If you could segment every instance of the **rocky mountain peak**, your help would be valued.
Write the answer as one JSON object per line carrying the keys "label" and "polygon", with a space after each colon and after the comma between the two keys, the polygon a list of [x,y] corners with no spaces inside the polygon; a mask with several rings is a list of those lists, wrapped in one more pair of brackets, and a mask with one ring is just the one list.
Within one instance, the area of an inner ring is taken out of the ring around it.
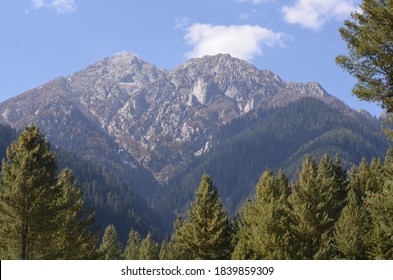
{"label": "rocky mountain peak", "polygon": [[186,73],[192,77],[195,76],[204,76],[208,75],[214,77],[219,77],[223,75],[228,75],[234,78],[243,78],[247,75],[258,76],[263,76],[275,79],[280,80],[280,78],[272,72],[268,70],[260,70],[248,62],[244,60],[237,58],[233,57],[228,54],[217,54],[219,55],[205,56],[201,58],[193,58],[187,61],[183,64],[177,67],[170,71],[172,75],[176,75],[177,72]]}
{"label": "rocky mountain peak", "polygon": [[[44,123],[43,131],[52,137],[54,144],[65,143],[70,135],[62,134],[58,131],[78,131],[78,139],[86,137],[86,143],[97,143],[98,135],[103,142],[117,144],[116,148],[105,151],[112,158],[118,158],[121,153],[128,163],[139,163],[152,173],[159,182],[165,182],[172,175],[186,168],[193,159],[207,152],[214,143],[215,136],[221,128],[235,119],[249,113],[284,106],[305,96],[318,98],[330,104],[338,103],[317,83],[298,83],[282,81],[279,76],[268,70],[260,70],[246,61],[223,54],[192,59],[169,71],[157,67],[145,61],[133,53],[124,52],[101,60],[84,69],[65,78],[60,78],[32,90],[23,95],[0,104],[0,121],[18,127],[31,122]],[[89,158],[94,152],[92,147],[88,152]],[[94,133],[87,131],[90,124]],[[82,150],[78,153],[88,153]]]}

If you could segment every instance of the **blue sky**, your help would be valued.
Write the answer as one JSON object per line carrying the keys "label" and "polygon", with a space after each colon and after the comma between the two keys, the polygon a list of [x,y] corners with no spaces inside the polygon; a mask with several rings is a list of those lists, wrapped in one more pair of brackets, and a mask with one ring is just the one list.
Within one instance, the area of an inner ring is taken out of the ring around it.
{"label": "blue sky", "polygon": [[141,1],[133,0],[0,0],[0,101],[17,95],[59,76],[65,76],[82,69],[100,59],[124,51],[130,51],[136,53],[143,59],[161,68],[170,69],[192,57],[198,57],[208,54],[227,53],[247,60],[260,69],[270,69],[285,80],[302,82],[317,81],[330,93],[338,97],[355,109],[364,108],[378,117],[382,111],[377,105],[359,101],[351,92],[355,80],[335,64],[335,57],[340,54],[346,54],[346,47],[338,32],[345,18],[349,18],[350,12],[358,8],[359,0],[171,0],[160,1],[146,0]]}

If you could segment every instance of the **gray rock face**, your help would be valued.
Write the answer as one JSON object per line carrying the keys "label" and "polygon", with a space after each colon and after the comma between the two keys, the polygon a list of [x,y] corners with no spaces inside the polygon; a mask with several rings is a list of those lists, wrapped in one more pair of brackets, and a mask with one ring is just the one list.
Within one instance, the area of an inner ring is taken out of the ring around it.
{"label": "gray rock face", "polygon": [[282,81],[279,76],[267,70],[260,70],[245,61],[226,55],[207,56],[199,59],[192,59],[171,70],[160,69],[144,61],[133,53],[122,53],[97,62],[83,70],[65,78],[61,77],[0,104],[0,122],[19,128],[29,123],[37,123],[54,144],[72,150],[92,160],[121,162],[132,167],[136,164],[143,165],[159,182],[164,183],[173,175],[182,170],[195,158],[208,151],[212,144],[214,134],[225,124],[250,112],[283,106],[305,96],[312,96],[354,114],[354,112],[337,99],[331,96],[317,83],[298,83]]}

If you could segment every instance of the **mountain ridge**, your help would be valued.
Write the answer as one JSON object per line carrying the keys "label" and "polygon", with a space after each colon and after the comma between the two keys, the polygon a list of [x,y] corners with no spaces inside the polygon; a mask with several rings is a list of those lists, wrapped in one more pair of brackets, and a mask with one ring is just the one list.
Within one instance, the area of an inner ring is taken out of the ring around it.
{"label": "mountain ridge", "polygon": [[359,114],[341,101],[327,93],[320,84],[315,82],[303,83],[283,81],[280,77],[269,70],[260,70],[248,62],[223,54],[192,59],[170,70],[161,69],[145,61],[133,53],[121,53],[104,59],[66,77],[60,77],[18,96],[0,103],[0,122],[19,128],[28,123],[34,122],[41,126],[53,143],[81,154],[84,158],[101,162],[108,161],[111,167],[123,169],[123,174],[129,168],[149,173],[161,184],[169,182],[173,175],[187,168],[194,159],[206,152],[213,146],[216,133],[221,127],[246,114],[285,106],[303,97],[314,97],[347,114],[373,122],[371,115]]}

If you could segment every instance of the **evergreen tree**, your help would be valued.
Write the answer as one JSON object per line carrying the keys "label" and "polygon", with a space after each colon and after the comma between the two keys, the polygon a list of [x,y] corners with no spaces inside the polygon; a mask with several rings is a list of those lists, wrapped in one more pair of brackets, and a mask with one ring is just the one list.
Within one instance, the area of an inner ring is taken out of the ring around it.
{"label": "evergreen tree", "polygon": [[124,257],[125,260],[139,260],[140,258],[141,237],[139,233],[133,229],[131,229],[129,233],[129,235],[127,243],[125,248]]}
{"label": "evergreen tree", "polygon": [[60,174],[56,184],[61,193],[57,202],[57,212],[58,210],[57,222],[59,226],[56,236],[56,245],[59,249],[59,254],[58,258],[69,260],[72,259],[90,259],[95,258],[96,245],[97,241],[97,235],[92,232],[95,221],[95,216],[93,211],[91,208],[87,208],[82,198],[82,192],[76,181],[72,171],[69,169],[64,169]]}
{"label": "evergreen tree", "polygon": [[101,246],[99,247],[98,252],[100,259],[109,260],[121,260],[123,251],[122,245],[119,239],[115,226],[113,224],[106,227],[105,230],[102,240]]}
{"label": "evergreen tree", "polygon": [[322,158],[318,167],[313,159],[308,156],[303,164],[302,169],[299,175],[299,183],[294,186],[292,193],[289,199],[293,209],[292,214],[293,224],[292,229],[296,242],[297,258],[314,259],[330,259],[335,256],[333,240],[334,225],[342,209],[345,195],[345,181],[344,173],[337,160],[335,164],[326,154]]}
{"label": "evergreen tree", "polygon": [[353,20],[346,20],[343,28],[340,29],[342,39],[346,42],[349,52],[349,56],[338,56],[336,60],[338,64],[354,76],[358,81],[353,90],[354,94],[360,99],[379,102],[389,113],[393,111],[393,65],[392,49],[393,39],[391,35],[393,27],[393,0],[363,0],[361,6],[361,10],[352,14]]}
{"label": "evergreen tree", "polygon": [[373,223],[373,229],[371,241],[371,248],[369,252],[370,258],[375,259],[386,259],[393,260],[393,181],[387,181],[385,187],[381,193],[370,193],[366,201],[367,207],[371,214],[372,219]]}
{"label": "evergreen tree", "polygon": [[289,192],[288,183],[286,178],[281,170],[277,178],[268,168],[261,177],[259,182],[256,187],[256,198],[254,202],[249,201],[244,208],[241,215],[239,227],[239,239],[232,256],[233,259],[291,259],[291,236],[289,231],[288,198]]}
{"label": "evergreen tree", "polygon": [[2,258],[13,259],[48,259],[53,258],[54,236],[57,230],[55,220],[56,215],[55,206],[59,193],[55,185],[57,166],[56,158],[50,150],[50,146],[36,126],[27,126],[21,133],[17,140],[11,144],[6,153],[8,158],[3,160],[0,187],[0,243],[3,247]]}
{"label": "evergreen tree", "polygon": [[[392,181],[393,179],[393,148],[389,148],[386,153],[385,159],[383,165],[383,172],[385,181],[388,180],[388,181]],[[382,189],[381,187],[380,191]]]}
{"label": "evergreen tree", "polygon": [[331,259],[335,257],[336,253],[334,243],[334,225],[337,221],[344,206],[347,193],[346,188],[347,186],[346,173],[342,166],[340,158],[337,154],[335,163],[326,153],[321,159],[318,168],[317,180],[318,184],[317,186],[320,190],[318,209],[322,215],[325,215],[325,219],[321,221],[321,230],[322,232],[319,251],[313,257],[317,259]]}
{"label": "evergreen tree", "polygon": [[181,240],[183,239],[179,236],[182,234],[183,219],[179,216],[176,217],[173,228],[174,229],[169,242],[168,243],[167,248],[163,247],[161,248],[162,254],[160,251],[160,255],[163,257],[159,259],[177,260],[182,259],[191,259],[191,256],[187,256],[186,253],[186,249],[184,248],[184,244],[181,242],[177,242],[178,239]]}
{"label": "evergreen tree", "polygon": [[139,258],[142,260],[158,260],[159,258],[159,253],[158,244],[153,240],[150,231],[147,236],[142,241],[140,245],[139,254]]}
{"label": "evergreen tree", "polygon": [[357,168],[355,165],[351,170],[349,174],[350,178],[350,187],[356,194],[358,198],[359,196],[362,200],[365,199],[366,193],[368,189],[372,188],[375,183],[371,173],[369,165],[366,159],[364,157]]}
{"label": "evergreen tree", "polygon": [[174,233],[176,237],[173,241],[176,243],[175,247],[178,252],[178,257],[190,259],[229,259],[231,251],[231,237],[229,223],[227,214],[220,200],[217,190],[213,185],[209,176],[204,175],[198,188],[195,195],[195,200],[192,204],[191,209],[188,213],[188,217],[183,222],[181,228]]}
{"label": "evergreen tree", "polygon": [[245,203],[240,211],[239,217],[237,221],[238,225],[238,236],[236,244],[232,253],[232,259],[237,260],[247,260],[258,259],[258,252],[254,246],[253,233],[252,229],[256,223],[256,209],[254,203],[250,200]]}
{"label": "evergreen tree", "polygon": [[381,159],[377,158],[373,158],[370,165],[371,179],[366,190],[366,192],[380,192],[383,190],[387,176],[386,178],[386,169],[384,166],[384,164]]}
{"label": "evergreen tree", "polygon": [[335,232],[334,236],[336,249],[338,253],[337,256],[338,258],[354,260],[367,259],[367,253],[369,244],[370,232],[370,219],[368,213],[363,205],[362,199],[358,196],[353,188],[350,188],[348,195],[348,201],[342,212],[340,217],[335,226]]}
{"label": "evergreen tree", "polygon": [[170,259],[169,247],[169,243],[164,239],[161,244],[160,246],[159,255],[159,259],[162,260],[170,260],[171,258]]}
{"label": "evergreen tree", "polygon": [[299,182],[294,185],[292,189],[292,193],[289,198],[292,209],[292,217],[293,223],[291,230],[295,239],[295,243],[294,243],[296,254],[295,258],[302,259],[312,259],[315,253],[315,250],[313,250],[314,244],[321,234],[317,230],[321,219],[320,215],[317,215],[317,210],[316,199],[319,195],[317,188],[316,176],[317,172],[317,166],[314,160],[308,155],[303,163],[301,171],[299,175]]}

